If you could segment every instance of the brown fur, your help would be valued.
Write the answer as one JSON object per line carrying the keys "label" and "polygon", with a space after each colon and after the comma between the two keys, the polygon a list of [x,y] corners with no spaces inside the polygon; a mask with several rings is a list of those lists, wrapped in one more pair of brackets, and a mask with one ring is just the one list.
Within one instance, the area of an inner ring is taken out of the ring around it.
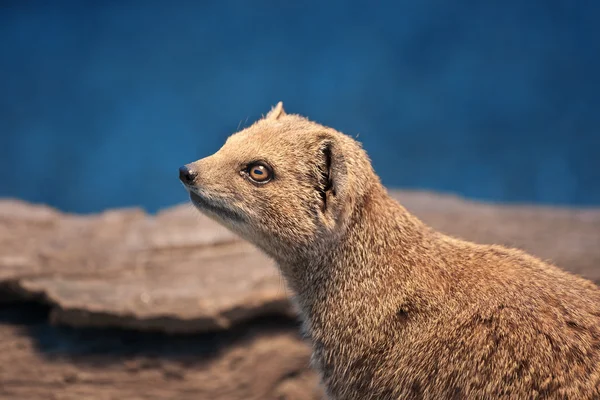
{"label": "brown fur", "polygon": [[[279,103],[268,115],[250,127],[230,137],[216,154],[187,165],[198,177],[187,187],[197,208],[250,241],[274,258],[293,292],[313,348],[313,363],[320,372],[330,399],[487,399],[496,398],[525,399],[600,399],[600,290],[591,282],[569,274],[519,250],[490,245],[479,245],[453,238],[430,229],[389,196],[371,166],[368,156],[354,139],[296,115],[287,115]],[[273,166],[274,180],[257,186],[246,178],[243,171],[247,163],[261,159]]]}

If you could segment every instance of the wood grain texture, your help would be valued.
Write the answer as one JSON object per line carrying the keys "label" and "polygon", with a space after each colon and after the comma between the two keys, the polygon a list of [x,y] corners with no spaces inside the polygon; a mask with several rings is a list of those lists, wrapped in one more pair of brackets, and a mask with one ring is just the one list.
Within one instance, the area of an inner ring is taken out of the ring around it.
{"label": "wood grain texture", "polygon": [[[273,262],[248,244],[185,204],[151,216],[138,209],[114,210],[92,215],[74,215],[14,200],[0,200],[0,299],[3,303],[0,308],[0,399],[318,399],[321,395],[316,374],[308,368],[310,349],[299,337],[295,314],[288,299],[289,294]],[[439,231],[480,243],[495,243],[521,248],[565,269],[600,283],[600,209],[575,209],[478,203],[436,193],[392,192],[408,210]]]}

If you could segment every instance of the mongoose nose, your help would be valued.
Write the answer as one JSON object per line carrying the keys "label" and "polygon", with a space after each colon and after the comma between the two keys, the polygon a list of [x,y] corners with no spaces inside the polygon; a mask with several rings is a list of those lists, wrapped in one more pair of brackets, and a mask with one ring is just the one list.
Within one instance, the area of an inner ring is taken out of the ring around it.
{"label": "mongoose nose", "polygon": [[185,184],[193,184],[195,177],[196,179],[197,173],[191,170],[186,166],[183,166],[179,168],[179,179]]}

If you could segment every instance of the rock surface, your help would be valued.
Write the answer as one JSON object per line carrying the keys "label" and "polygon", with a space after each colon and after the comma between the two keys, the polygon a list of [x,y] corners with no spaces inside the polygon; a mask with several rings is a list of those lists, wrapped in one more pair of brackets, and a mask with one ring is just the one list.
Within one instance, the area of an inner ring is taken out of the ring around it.
{"label": "rock surface", "polygon": [[[71,215],[45,207],[11,200],[1,200],[0,205],[0,385],[0,399],[189,399],[320,399],[316,374],[308,369],[309,350],[299,337],[295,315],[288,300],[288,293],[272,261],[222,227],[184,204],[151,216],[138,209],[108,211],[97,215]],[[392,192],[405,207],[437,230],[480,243],[497,243],[521,248],[561,267],[600,283],[600,209],[577,209],[483,204],[454,197],[418,192]]]}

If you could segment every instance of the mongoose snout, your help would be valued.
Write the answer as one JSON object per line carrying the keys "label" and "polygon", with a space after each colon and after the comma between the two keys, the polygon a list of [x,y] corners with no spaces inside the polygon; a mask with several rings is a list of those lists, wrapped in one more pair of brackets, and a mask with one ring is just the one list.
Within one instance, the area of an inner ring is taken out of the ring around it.
{"label": "mongoose snout", "polygon": [[197,173],[196,172],[191,170],[188,166],[183,166],[179,168],[179,180],[186,185],[192,185],[197,175]]}

